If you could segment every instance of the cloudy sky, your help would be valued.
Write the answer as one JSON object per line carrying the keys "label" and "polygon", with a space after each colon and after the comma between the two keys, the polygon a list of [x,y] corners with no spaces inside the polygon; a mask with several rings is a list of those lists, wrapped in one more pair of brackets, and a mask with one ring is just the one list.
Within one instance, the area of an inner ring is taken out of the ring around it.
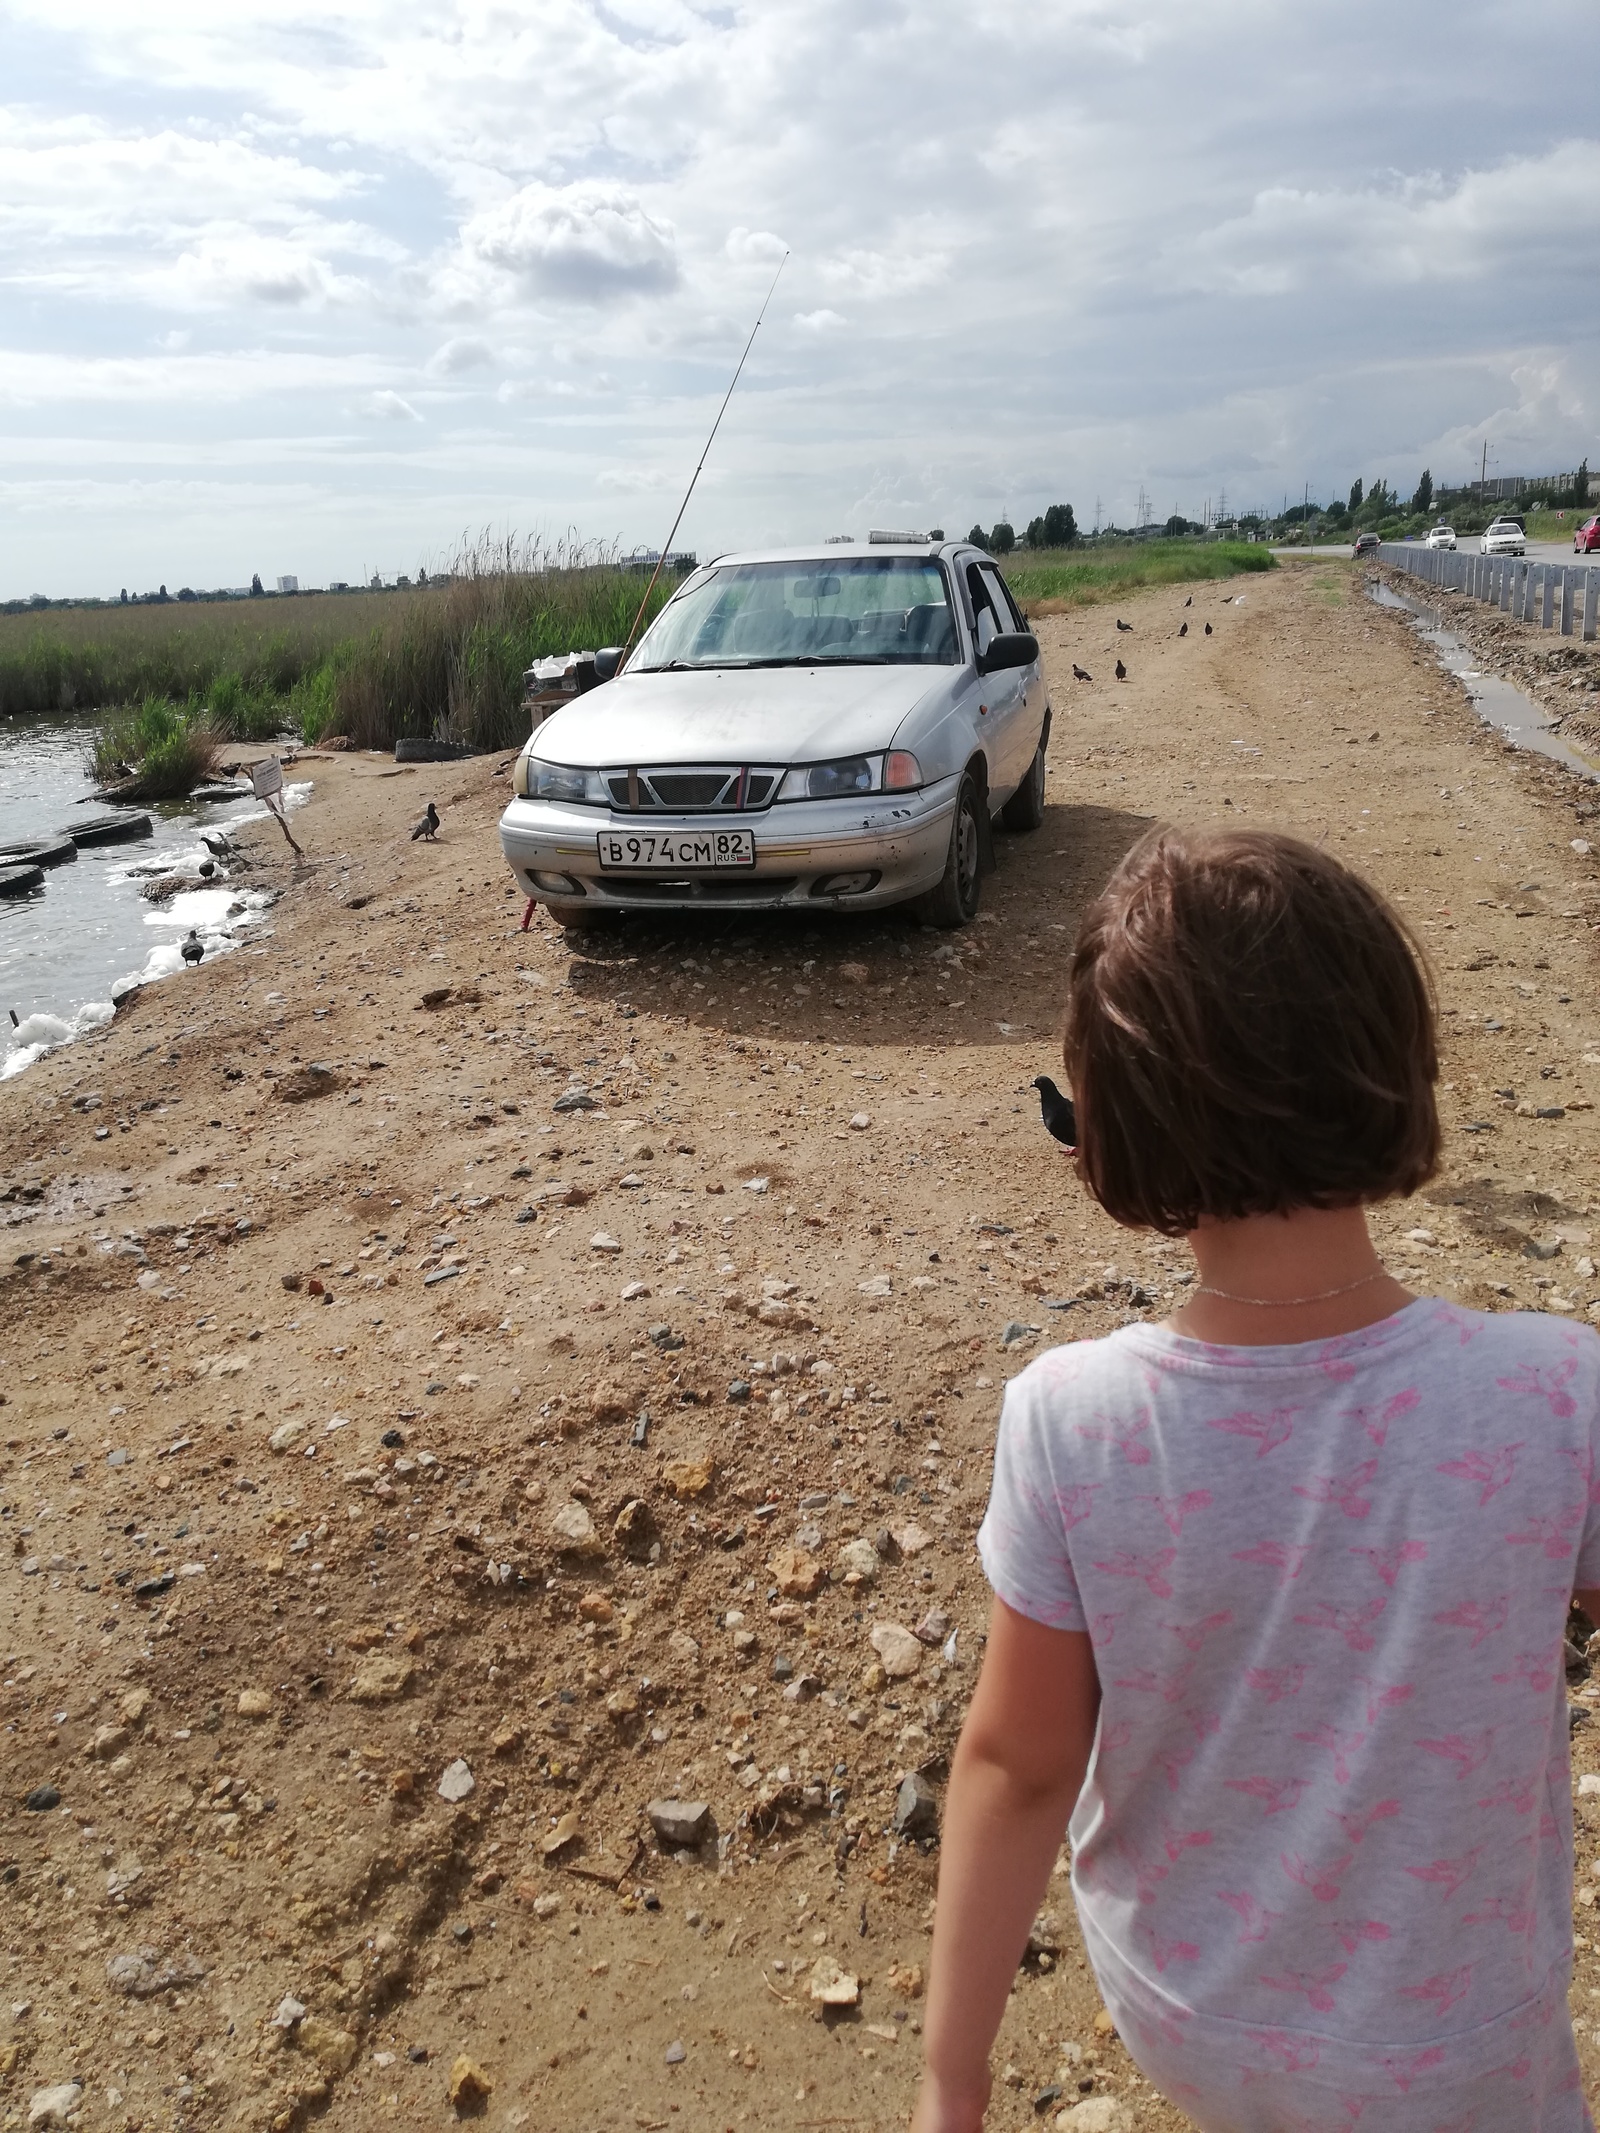
{"label": "cloudy sky", "polygon": [[1547,0],[1528,18],[1480,0],[1398,7],[1369,0],[933,0],[334,0],[0,0],[0,596],[241,583],[293,571],[307,584],[446,563],[464,532],[485,527],[642,545],[662,540],[744,338],[785,250],[789,261],[680,539],[701,551],[887,525],[1022,521],[1054,500],[1127,523],[1143,488],[1157,516],[1344,491],[1355,476],[1463,478],[1488,440],[1492,470],[1545,472],[1600,454],[1600,22],[1588,0]]}

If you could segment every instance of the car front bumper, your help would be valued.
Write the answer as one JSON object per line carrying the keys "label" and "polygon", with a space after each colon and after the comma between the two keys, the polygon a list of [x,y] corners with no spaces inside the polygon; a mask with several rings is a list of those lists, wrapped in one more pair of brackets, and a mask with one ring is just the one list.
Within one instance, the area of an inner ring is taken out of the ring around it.
{"label": "car front bumper", "polygon": [[[503,852],[525,894],[559,911],[800,908],[871,909],[903,902],[933,887],[944,873],[959,780],[951,777],[915,792],[874,795],[852,801],[801,801],[746,814],[630,814],[539,799],[513,799],[499,824]],[[754,864],[710,870],[611,871],[601,867],[597,842],[602,832],[636,835],[642,831],[692,836],[712,830],[749,830],[754,841]],[[865,885],[841,891],[828,886],[836,876],[870,876]]]}

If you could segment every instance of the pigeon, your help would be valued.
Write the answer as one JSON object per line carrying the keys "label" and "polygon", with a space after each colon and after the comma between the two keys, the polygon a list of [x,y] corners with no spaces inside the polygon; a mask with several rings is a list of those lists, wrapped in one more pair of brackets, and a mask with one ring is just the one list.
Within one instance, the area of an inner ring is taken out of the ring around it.
{"label": "pigeon", "polygon": [[209,859],[200,863],[198,869],[199,875],[204,879],[209,880],[215,875],[216,871],[215,861]]}
{"label": "pigeon", "polygon": [[1087,683],[1092,681],[1092,676],[1087,671],[1077,664],[1073,662],[1072,673],[1078,681]]}
{"label": "pigeon", "polygon": [[1116,663],[1115,672],[1116,678],[1120,683],[1127,678],[1127,670],[1122,660],[1119,658]]}
{"label": "pigeon", "polygon": [[1039,1075],[1032,1084],[1039,1092],[1043,1123],[1052,1137],[1070,1149],[1075,1149],[1077,1144],[1077,1131],[1074,1105],[1070,1099],[1064,1096],[1049,1077]]}
{"label": "pigeon", "polygon": [[1127,623],[1120,617],[1116,619],[1116,628],[1119,632],[1128,633],[1132,633],[1134,626]]}
{"label": "pigeon", "polygon": [[1181,624],[1178,634],[1180,638],[1186,637],[1188,629],[1187,620]]}
{"label": "pigeon", "polygon": [[1187,596],[1183,604],[1186,608],[1192,605],[1192,594]]}
{"label": "pigeon", "polygon": [[191,929],[187,937],[181,944],[180,952],[184,962],[192,967],[198,966],[205,953],[204,945],[199,939],[195,930]]}
{"label": "pigeon", "polygon": [[1213,627],[1211,623],[1207,621],[1204,632],[1209,638],[1213,633]]}
{"label": "pigeon", "polygon": [[440,819],[434,804],[430,801],[427,806],[426,813],[413,829],[411,833],[412,842],[421,839],[435,841]]}

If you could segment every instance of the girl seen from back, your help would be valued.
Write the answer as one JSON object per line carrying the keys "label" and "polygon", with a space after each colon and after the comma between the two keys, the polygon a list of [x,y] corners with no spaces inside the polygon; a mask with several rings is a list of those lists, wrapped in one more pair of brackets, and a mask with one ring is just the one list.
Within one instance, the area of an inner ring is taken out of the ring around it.
{"label": "girl seen from back", "polygon": [[1573,1838],[1562,1640],[1570,1598],[1600,1604],[1600,1335],[1552,1316],[1479,1313],[1407,1292],[1378,1263],[1364,1208],[1421,1187],[1439,1163],[1434,1015],[1426,980],[1398,919],[1372,890],[1321,852],[1284,836],[1163,832],[1131,852],[1086,920],[1072,965],[1066,1048],[1086,1187],[1120,1223],[1188,1239],[1199,1273],[1170,1319],[1047,1352],[1008,1386],[980,1549],[995,1595],[990,1641],[949,1784],[927,2017],[926,2068],[912,2133],[973,2133],[985,2120],[989,2051],[1069,1815],[1073,1886],[1086,1947],[1116,2028],[1150,2082],[1210,2133],[1591,2133],[1569,2014]]}

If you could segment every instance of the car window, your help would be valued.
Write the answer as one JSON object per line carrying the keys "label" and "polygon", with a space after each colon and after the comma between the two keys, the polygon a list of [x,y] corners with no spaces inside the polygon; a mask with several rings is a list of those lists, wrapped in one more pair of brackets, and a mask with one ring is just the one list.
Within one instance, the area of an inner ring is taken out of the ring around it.
{"label": "car window", "polygon": [[646,634],[629,664],[630,673],[676,667],[890,663],[955,664],[959,653],[945,572],[936,557],[854,556],[715,566],[676,595]]}
{"label": "car window", "polygon": [[980,566],[984,580],[991,592],[1000,630],[1004,632],[1020,631],[1023,627],[1022,620],[1003,578],[991,563]]}

